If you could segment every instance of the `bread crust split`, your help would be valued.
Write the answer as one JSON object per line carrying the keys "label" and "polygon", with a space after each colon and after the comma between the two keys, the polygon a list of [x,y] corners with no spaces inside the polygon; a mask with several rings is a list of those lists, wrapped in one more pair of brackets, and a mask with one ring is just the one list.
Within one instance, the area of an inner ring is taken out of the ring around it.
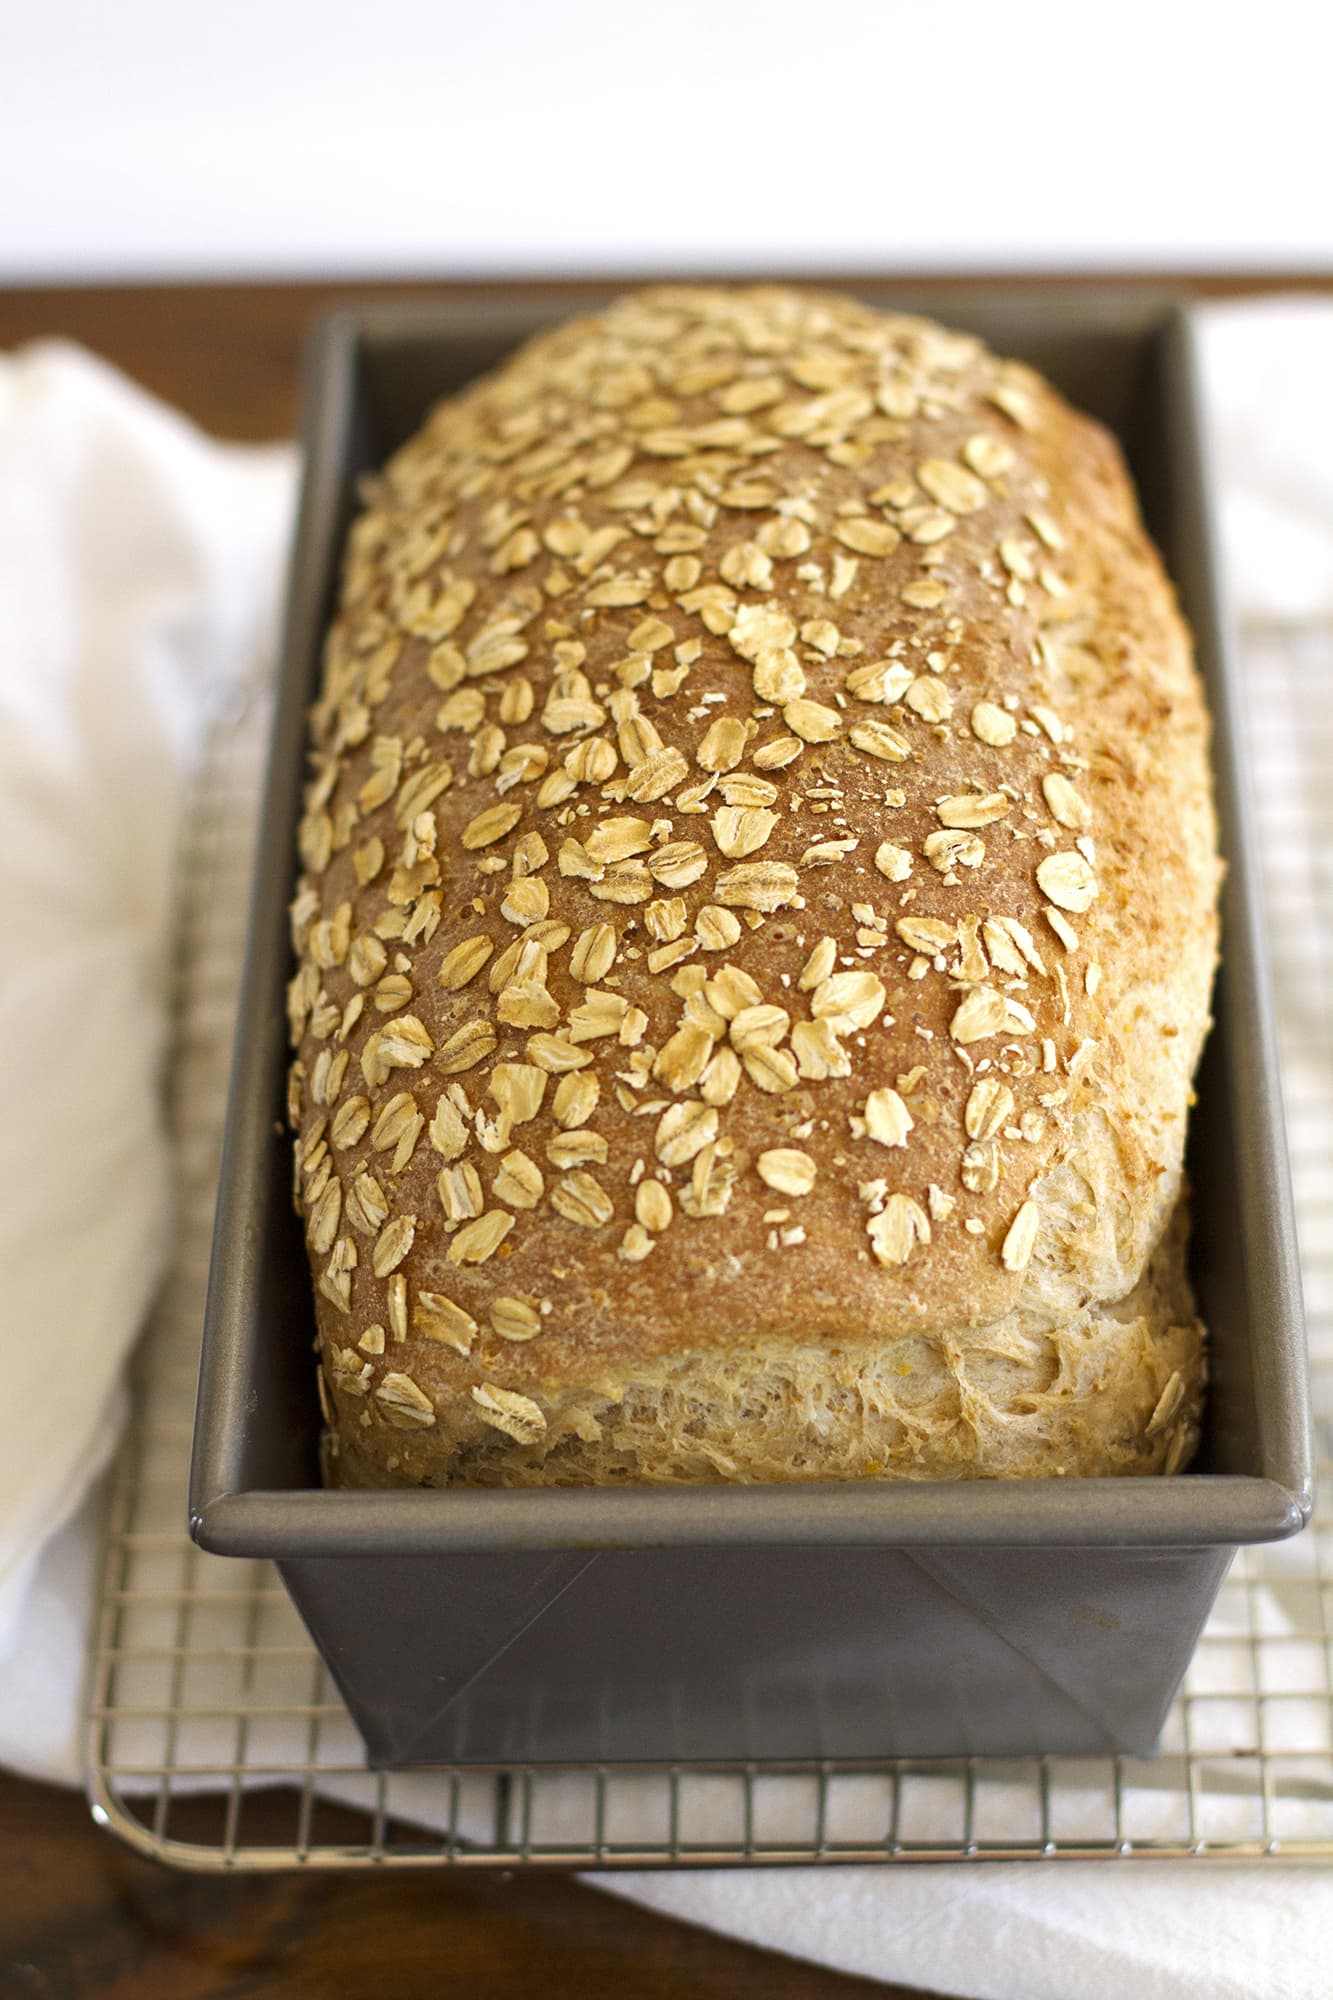
{"label": "bread crust split", "polygon": [[1204,706],[1186,632],[1113,441],[1029,371],[962,335],[830,295],[781,288],[657,287],[542,336],[433,415],[372,482],[350,537],[312,730],[290,995],[296,1188],[316,1281],[329,1476],[346,1484],[559,1484],[1156,1473],[1187,1465],[1198,1433],[1205,1346],[1186,1278],[1181,1153],[1215,961],[1217,865]]}

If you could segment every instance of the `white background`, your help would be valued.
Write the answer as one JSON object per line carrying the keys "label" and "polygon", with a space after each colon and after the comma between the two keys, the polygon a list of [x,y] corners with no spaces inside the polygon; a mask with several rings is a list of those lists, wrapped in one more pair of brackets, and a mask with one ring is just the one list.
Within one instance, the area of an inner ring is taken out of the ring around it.
{"label": "white background", "polygon": [[1333,268],[1333,144],[1330,140],[1328,8],[1288,1],[1236,9],[1131,0],[1113,4],[862,0],[668,0],[652,8],[617,0],[471,0],[0,0],[0,282],[164,275],[557,273],[579,269],[1021,266]]}

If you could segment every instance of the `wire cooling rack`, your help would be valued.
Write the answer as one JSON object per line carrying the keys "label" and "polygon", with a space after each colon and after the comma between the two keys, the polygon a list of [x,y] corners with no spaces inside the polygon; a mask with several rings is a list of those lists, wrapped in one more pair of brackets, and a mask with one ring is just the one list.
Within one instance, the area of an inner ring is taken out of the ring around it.
{"label": "wire cooling rack", "polygon": [[1159,1758],[449,1769],[372,1774],[339,1697],[270,1566],[203,1555],[183,1531],[198,1344],[267,699],[260,678],[218,717],[198,779],[183,885],[173,1109],[180,1162],[177,1266],[138,1361],[135,1417],[116,1468],[90,1687],[91,1792],[95,1816],[144,1852],[196,1870],[541,1864],[585,1868],[981,1858],[1333,1857],[1333,1336],[1333,802],[1324,791],[1333,760],[1333,627],[1248,630],[1244,660],[1308,1309],[1323,1499],[1314,1527],[1293,1542],[1239,1553],[1169,1718]]}

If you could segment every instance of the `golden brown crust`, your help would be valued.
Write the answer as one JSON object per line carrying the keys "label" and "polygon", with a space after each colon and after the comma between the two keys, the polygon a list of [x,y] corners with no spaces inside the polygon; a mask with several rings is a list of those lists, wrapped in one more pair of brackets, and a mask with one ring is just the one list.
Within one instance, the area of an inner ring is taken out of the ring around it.
{"label": "golden brown crust", "polygon": [[[1203,1035],[1215,943],[1215,867],[1204,714],[1183,628],[1112,442],[1026,370],[938,328],[808,292],[674,288],[642,293],[544,337],[435,415],[374,484],[352,539],[317,712],[295,931],[293,1109],[332,1420],[365,1479],[534,1476],[621,1477],[606,1412],[689,1362],[713,1476],[774,1477],[772,1451],[737,1429],[733,1378],[824,1347],[873,1370],[886,1345],[915,1341],[959,1382],[999,1327],[1040,1343],[1135,1289],[1176,1202],[1188,1085]],[[1141,1427],[1187,1350],[1195,1356],[1171,1428],[1140,1469],[1182,1459],[1197,1409],[1197,1329],[1123,1392],[1069,1377],[1093,1469],[1111,1469],[1131,1402]],[[823,1452],[826,1477],[920,1470],[921,1450],[850,1452],[835,1421]],[[1006,1468],[955,1394],[953,1469]],[[821,1476],[819,1443],[787,1451],[787,1476]]]}
{"label": "golden brown crust", "polygon": [[[1052,1330],[1019,1311],[985,1329],[984,1339],[967,1329],[922,1337],[772,1339],[734,1343],[732,1350],[664,1354],[638,1366],[615,1400],[574,1385],[556,1389],[548,1406],[559,1441],[543,1455],[495,1430],[460,1446],[450,1466],[450,1481],[470,1485],[684,1484],[724,1480],[1128,1476],[1179,1470],[1197,1434],[1203,1376],[1202,1337],[1185,1271],[1183,1211],[1126,1299],[1092,1305]],[[411,1485],[439,1480],[439,1446],[431,1430],[400,1436],[392,1467],[368,1430],[347,1427],[333,1457],[340,1485]]]}

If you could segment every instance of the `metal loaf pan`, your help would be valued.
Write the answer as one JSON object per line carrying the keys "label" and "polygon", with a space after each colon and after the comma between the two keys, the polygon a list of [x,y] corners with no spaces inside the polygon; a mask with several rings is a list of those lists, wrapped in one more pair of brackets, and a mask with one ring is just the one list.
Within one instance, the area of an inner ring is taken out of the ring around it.
{"label": "metal loaf pan", "polygon": [[[190,1501],[193,1536],[217,1554],[274,1558],[377,1763],[812,1758],[1149,1750],[1237,1544],[1287,1537],[1309,1517],[1311,1482],[1302,1312],[1245,773],[1243,713],[1219,607],[1188,313],[1157,297],[1041,290],[928,299],[925,308],[1033,364],[1119,435],[1195,634],[1215,718],[1216,779],[1228,865],[1223,966],[1190,1141],[1196,1286],[1212,1335],[1212,1380],[1202,1452],[1191,1473],[1174,1479],[622,1490],[348,1492],[320,1490],[312,1354],[313,1310],[283,1122],[289,900],[304,761],[304,728],[357,480],[415,429],[428,407],[570,307],[568,297],[527,290],[496,304],[373,305],[324,320],[311,347],[304,411],[305,468],[235,1054],[205,1332]],[[856,288],[876,304],[922,304],[888,285]]]}

